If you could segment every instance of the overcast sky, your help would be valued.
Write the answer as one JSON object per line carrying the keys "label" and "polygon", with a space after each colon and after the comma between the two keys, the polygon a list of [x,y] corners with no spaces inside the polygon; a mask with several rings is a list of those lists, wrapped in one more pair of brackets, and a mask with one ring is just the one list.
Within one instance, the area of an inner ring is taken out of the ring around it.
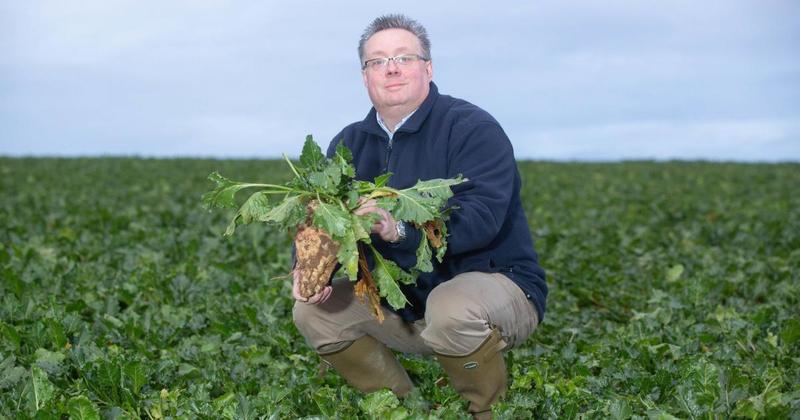
{"label": "overcast sky", "polygon": [[296,156],[309,132],[325,145],[346,124],[364,118],[371,106],[362,83],[356,48],[362,30],[376,15],[403,12],[427,26],[432,42],[434,78],[441,92],[466,99],[489,111],[505,128],[520,159],[579,160],[656,159],[695,159],[765,161],[800,160],[800,2],[795,0],[611,1],[406,1],[390,7],[381,2],[353,1],[230,2],[226,1],[51,1],[0,1],[0,155],[106,155],[260,157]]}

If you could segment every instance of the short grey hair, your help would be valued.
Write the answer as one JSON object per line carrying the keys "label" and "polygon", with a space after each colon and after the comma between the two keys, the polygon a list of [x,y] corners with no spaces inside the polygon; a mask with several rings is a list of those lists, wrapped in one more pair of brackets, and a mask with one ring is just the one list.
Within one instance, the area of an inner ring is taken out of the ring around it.
{"label": "short grey hair", "polygon": [[368,39],[380,31],[390,29],[403,29],[415,35],[419,41],[422,48],[422,55],[424,59],[431,60],[430,48],[431,44],[425,27],[416,21],[402,14],[389,14],[380,16],[373,20],[363,33],[359,41],[358,50],[359,58],[362,65],[364,60],[364,47]]}

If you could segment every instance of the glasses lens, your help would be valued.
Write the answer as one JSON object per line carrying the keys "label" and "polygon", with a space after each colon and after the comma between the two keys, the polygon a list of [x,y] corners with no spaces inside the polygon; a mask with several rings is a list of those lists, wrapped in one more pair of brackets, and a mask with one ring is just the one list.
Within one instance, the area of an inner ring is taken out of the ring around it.
{"label": "glasses lens", "polygon": [[396,65],[407,65],[415,62],[423,58],[419,55],[413,54],[407,54],[394,57],[384,58],[377,58],[368,60],[364,63],[364,67],[375,70],[383,68],[387,66],[390,61],[394,61]]}
{"label": "glasses lens", "polygon": [[388,59],[386,58],[377,58],[375,59],[367,60],[365,63],[365,67],[372,69],[376,69],[380,68],[384,66],[388,63]]}
{"label": "glasses lens", "polygon": [[415,55],[410,55],[403,55],[395,57],[394,59],[397,64],[403,65],[412,63],[416,61],[417,61],[418,57]]}

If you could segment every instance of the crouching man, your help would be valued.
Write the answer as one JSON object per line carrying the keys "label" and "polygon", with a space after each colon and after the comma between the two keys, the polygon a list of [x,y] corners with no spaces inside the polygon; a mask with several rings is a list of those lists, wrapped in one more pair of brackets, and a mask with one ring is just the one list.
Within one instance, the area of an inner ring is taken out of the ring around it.
{"label": "crouching man", "polygon": [[[335,136],[328,150],[329,158],[340,140],[352,151],[358,180],[370,180],[386,172],[393,173],[388,185],[399,189],[411,187],[419,180],[463,176],[469,180],[452,188],[454,195],[447,204],[455,208],[448,222],[448,250],[442,264],[434,260],[434,272],[421,274],[414,285],[401,286],[409,304],[397,311],[383,305],[385,321],[379,324],[368,305],[355,298],[350,281],[335,281],[316,295],[304,300],[295,289],[294,322],[309,345],[354,387],[366,393],[386,387],[402,397],[414,386],[392,351],[435,355],[456,391],[469,402],[469,409],[475,418],[491,418],[491,407],[507,390],[507,372],[502,351],[524,342],[543,318],[547,293],[545,274],[538,261],[520,198],[521,182],[510,141],[496,120],[482,109],[466,101],[439,93],[433,79],[430,43],[424,26],[403,15],[389,15],[376,18],[365,30],[358,47],[363,79],[373,106],[364,120],[349,125]],[[360,214],[375,213],[381,217],[372,227],[372,241],[382,255],[404,267],[414,266],[421,232],[367,201],[356,211]]]}

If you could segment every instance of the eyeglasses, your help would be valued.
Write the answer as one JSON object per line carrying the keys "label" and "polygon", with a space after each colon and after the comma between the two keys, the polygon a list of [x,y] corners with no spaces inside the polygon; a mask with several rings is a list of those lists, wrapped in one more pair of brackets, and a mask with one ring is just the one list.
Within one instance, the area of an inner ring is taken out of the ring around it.
{"label": "eyeglasses", "polygon": [[386,57],[370,59],[365,61],[362,66],[362,70],[365,69],[376,70],[386,68],[391,60],[400,66],[406,66],[420,60],[429,61],[429,59],[417,54],[404,54],[393,57]]}

